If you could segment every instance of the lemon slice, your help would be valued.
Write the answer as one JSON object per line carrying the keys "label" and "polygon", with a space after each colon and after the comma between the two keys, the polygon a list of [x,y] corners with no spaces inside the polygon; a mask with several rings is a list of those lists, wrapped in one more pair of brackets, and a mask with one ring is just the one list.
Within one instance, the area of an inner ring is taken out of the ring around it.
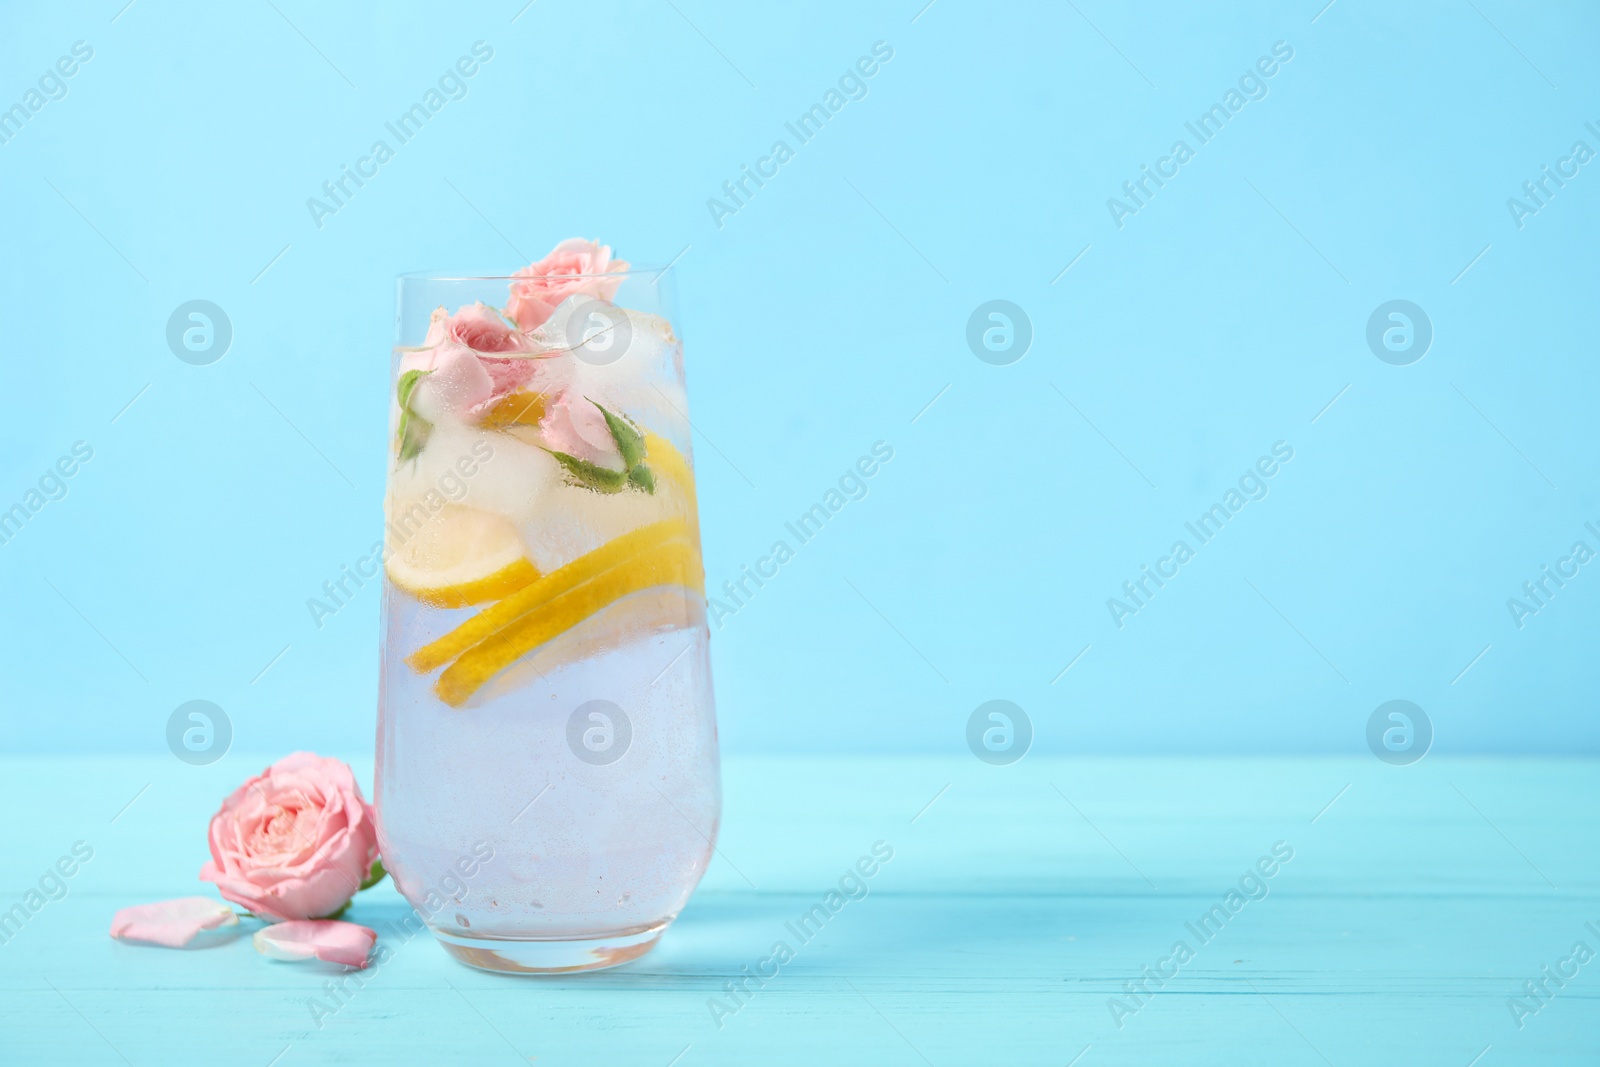
{"label": "lemon slice", "polygon": [[696,498],[694,476],[687,460],[669,441],[652,432],[646,432],[644,438],[646,449],[646,462],[655,472],[664,476],[677,487],[688,501],[692,514],[696,514]]}
{"label": "lemon slice", "polygon": [[484,428],[502,429],[515,426],[537,426],[546,414],[546,398],[543,394],[525,391],[517,391],[504,396],[481,415],[480,423]]}
{"label": "lemon slice", "polygon": [[475,645],[501,633],[514,622],[560,595],[588,582],[630,559],[667,542],[687,539],[689,531],[683,520],[675,519],[651,524],[623,535],[519,589],[500,602],[467,619],[460,626],[411,654],[406,661],[418,673],[428,673],[451,661]]}
{"label": "lemon slice", "polygon": [[501,631],[464,651],[437,679],[434,691],[450,706],[459,708],[485,683],[527,653],[580,624],[584,620],[624,597],[659,586],[680,586],[698,592],[704,581],[698,552],[685,540],[672,540],[649,549],[553,597],[511,622]]}
{"label": "lemon slice", "polygon": [[385,567],[392,584],[424,603],[440,607],[457,608],[500,599],[536,581],[540,575],[527,556],[513,523],[501,515],[461,505],[447,504],[437,513],[426,518],[397,545],[392,542]]}

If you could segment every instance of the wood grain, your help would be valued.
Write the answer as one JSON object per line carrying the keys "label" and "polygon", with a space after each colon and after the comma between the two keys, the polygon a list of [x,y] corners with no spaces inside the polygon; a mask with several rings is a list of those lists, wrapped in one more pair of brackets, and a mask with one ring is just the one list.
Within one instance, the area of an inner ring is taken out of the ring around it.
{"label": "wood grain", "polygon": [[[91,843],[95,856],[0,949],[0,1063],[294,1065],[327,1063],[750,1064],[1337,1064],[1542,1065],[1600,1063],[1600,958],[1587,965],[1519,1029],[1506,1002],[1581,940],[1599,952],[1600,862],[1596,857],[1600,762],[1429,758],[1403,769],[1368,759],[1026,760],[1007,768],[959,757],[731,758],[724,769],[728,806],[717,860],[688,908],[654,954],[617,971],[556,979],[514,979],[466,970],[427,939],[387,939],[396,954],[337,1005],[323,989],[339,972],[263,960],[244,938],[200,951],[173,951],[114,943],[106,934],[112,912],[126,904],[199,892],[206,819],[231,786],[270,761],[236,754],[203,769],[167,757],[3,758],[0,769],[7,828],[0,868],[0,911],[17,901],[76,840]],[[790,929],[879,840],[895,851],[853,899],[803,942]],[[1189,929],[1279,842],[1294,852],[1205,943]],[[1194,955],[1163,987],[1134,1002],[1124,988],[1184,940]],[[387,884],[361,897],[347,917],[386,930],[405,908]],[[795,955],[774,977],[737,1000],[725,990],[784,940]],[[320,996],[338,1011],[315,1019],[309,1003]],[[1115,1019],[1110,1000],[1139,1010]],[[352,761],[370,782],[370,760]]]}

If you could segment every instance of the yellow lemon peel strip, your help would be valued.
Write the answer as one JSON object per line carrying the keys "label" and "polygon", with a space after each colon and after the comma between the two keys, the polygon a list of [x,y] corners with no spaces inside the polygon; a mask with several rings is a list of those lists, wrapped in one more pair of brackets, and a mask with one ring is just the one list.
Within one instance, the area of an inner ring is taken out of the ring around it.
{"label": "yellow lemon peel strip", "polygon": [[655,546],[547,600],[503,627],[500,631],[472,646],[441,674],[434,687],[441,700],[453,707],[460,707],[492,677],[530,651],[556,637],[617,600],[656,586],[675,585],[697,590],[703,586],[703,572],[697,551],[685,540],[679,539]]}
{"label": "yellow lemon peel strip", "polygon": [[626,533],[519,589],[465,621],[461,625],[413,653],[405,662],[418,672],[426,673],[441,667],[478,643],[492,637],[528,612],[638,554],[672,539],[687,539],[688,527],[682,519],[672,519],[647,525]]}

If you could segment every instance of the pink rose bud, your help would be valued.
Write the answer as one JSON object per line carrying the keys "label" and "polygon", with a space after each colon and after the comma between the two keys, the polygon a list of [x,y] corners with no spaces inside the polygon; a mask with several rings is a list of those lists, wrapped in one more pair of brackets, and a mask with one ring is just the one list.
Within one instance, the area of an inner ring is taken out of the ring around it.
{"label": "pink rose bud", "polygon": [[531,351],[532,347],[524,333],[510,325],[492,309],[480,302],[459,308],[455,315],[448,315],[442,307],[435,310],[430,321],[429,331],[423,343],[424,347],[433,348],[449,343],[462,346],[483,354],[490,354]]}
{"label": "pink rose bud", "polygon": [[422,351],[407,352],[402,361],[402,371],[416,369],[430,372],[421,387],[438,409],[463,419],[473,419],[499,399],[527,386],[536,374],[538,361],[529,357],[534,350],[528,336],[481,303],[461,307],[453,316],[440,307],[433,314]]}
{"label": "pink rose bud", "polygon": [[358,891],[378,856],[374,816],[346,763],[300,751],[284,758],[236,789],[212,818],[208,832],[212,859],[201,868],[200,879],[216,883],[223,897],[268,920],[320,919],[336,912]]}
{"label": "pink rose bud", "polygon": [[562,301],[574,295],[585,295],[608,301],[614,297],[622,280],[620,274],[629,270],[628,262],[612,259],[611,247],[576,238],[563,241],[542,260],[516,272],[505,311],[525,330],[531,330],[543,324]]}
{"label": "pink rose bud", "polygon": [[572,389],[567,389],[556,395],[549,404],[546,415],[540,426],[541,441],[546,447],[613,470],[623,468],[623,461],[603,414],[595,404]]}

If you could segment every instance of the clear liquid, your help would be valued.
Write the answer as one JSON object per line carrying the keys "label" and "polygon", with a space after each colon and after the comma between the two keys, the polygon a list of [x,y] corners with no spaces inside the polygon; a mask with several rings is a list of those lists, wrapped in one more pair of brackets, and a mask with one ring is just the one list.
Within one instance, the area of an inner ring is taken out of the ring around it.
{"label": "clear liquid", "polygon": [[[384,649],[376,786],[382,856],[399,890],[436,928],[471,937],[526,939],[588,938],[636,930],[670,921],[681,909],[709,863],[721,813],[717,742],[703,606],[693,593],[648,591],[617,603],[521,664],[489,699],[458,711],[440,702],[427,677],[405,665],[403,655],[457,626],[474,609],[444,610],[421,605],[385,582]],[[568,725],[575,711],[592,700],[620,707],[631,736],[625,737],[616,711],[602,706],[600,721],[582,715],[576,742]],[[493,858],[475,864],[488,844]],[[593,655],[567,657],[598,644]]]}

